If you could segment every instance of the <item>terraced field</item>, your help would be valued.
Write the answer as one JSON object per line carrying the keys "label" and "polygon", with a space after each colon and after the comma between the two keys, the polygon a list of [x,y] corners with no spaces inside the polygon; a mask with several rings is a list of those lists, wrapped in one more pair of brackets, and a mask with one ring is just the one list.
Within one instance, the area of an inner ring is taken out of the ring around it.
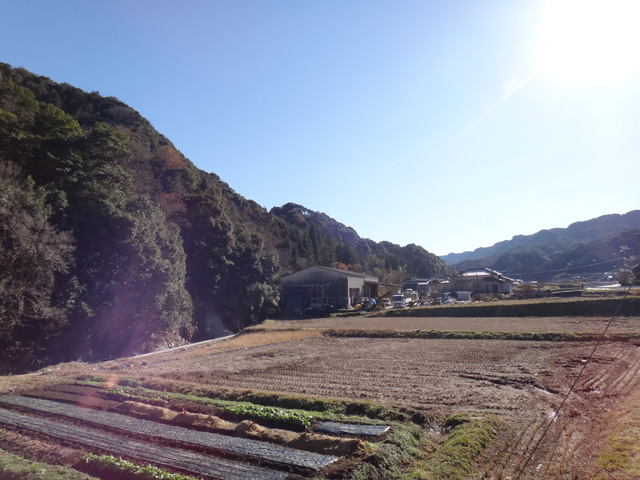
{"label": "terraced field", "polygon": [[154,445],[149,443],[134,441],[101,431],[20,413],[0,408],[0,423],[8,426],[22,429],[37,434],[45,435],[62,441],[75,443],[82,446],[157,464],[217,478],[224,480],[245,479],[266,480],[276,480],[286,478],[286,473],[248,465],[242,463],[227,460],[210,455],[205,455],[175,448]]}
{"label": "terraced field", "polygon": [[[603,341],[592,356],[594,341],[540,341],[516,339],[430,338],[395,337],[398,332],[439,330],[457,332],[508,332],[599,333],[608,319],[575,317],[416,319],[363,317],[354,319],[324,319],[290,322],[267,322],[251,333],[221,342],[215,342],[134,359],[126,359],[95,365],[69,364],[39,376],[13,379],[14,390],[21,380],[25,391],[48,380],[77,379],[80,374],[103,378],[112,386],[132,378],[141,382],[206,389],[211,397],[229,398],[250,392],[267,398],[270,391],[278,394],[273,398],[330,399],[337,404],[379,405],[391,412],[412,412],[414,425],[432,445],[424,447],[424,461],[450,433],[446,419],[463,413],[473,419],[489,415],[501,422],[498,433],[476,458],[470,470],[460,478],[512,479],[595,478],[600,473],[595,461],[612,426],[607,424],[606,413],[619,407],[640,388],[640,348],[631,341]],[[316,468],[302,460],[318,453],[290,454],[299,460],[284,461],[288,454],[283,446],[264,447],[277,453],[261,456],[251,453],[260,451],[239,438],[241,447],[233,449],[197,444],[196,453],[241,463],[246,468],[265,469],[263,473],[249,473],[256,478],[276,478],[314,475],[318,478],[350,478],[363,457],[356,454],[319,461]],[[0,423],[24,434],[30,427],[2,415],[61,415],[79,427],[94,429],[100,425],[111,434],[114,420],[95,421],[87,408],[80,418],[17,396],[0,399],[10,414],[0,412]],[[607,333],[640,333],[640,318],[620,318]],[[42,387],[38,396],[69,403],[73,387],[50,389]],[[189,441],[174,433],[161,435],[165,440],[152,442],[155,448],[184,448]],[[153,424],[142,429],[142,420],[136,420],[135,430],[127,430],[138,442],[152,437]],[[113,400],[85,395],[84,406],[105,409],[113,408]],[[204,478],[238,478],[219,472],[195,471]],[[568,391],[575,381],[575,389],[557,413]],[[100,451],[110,451],[102,445],[81,444]],[[0,389],[9,390],[11,381],[3,378]],[[35,434],[44,440],[49,436],[40,428]],[[163,444],[170,437],[179,444]],[[376,332],[375,339],[367,336],[366,331]],[[443,476],[427,476],[423,478],[455,478]],[[407,476],[413,467],[404,465]],[[173,468],[186,470],[177,463]]]}
{"label": "terraced field", "polygon": [[[498,478],[515,473],[541,434],[593,348],[593,343],[497,341],[343,338],[315,338],[282,344],[265,346],[183,361],[186,370],[181,378],[187,381],[239,389],[249,388],[315,396],[366,399],[388,404],[416,407],[427,411],[493,413],[504,419],[509,427],[503,441],[506,455],[500,454],[485,467],[487,478]],[[639,387],[640,349],[631,344],[605,343],[598,349],[549,435],[544,447],[537,452],[531,463],[539,473],[529,472],[532,478],[551,478],[550,473],[559,469],[563,475],[584,469],[584,457],[588,457],[604,413],[621,397]],[[171,362],[149,368],[154,375],[171,377]]]}

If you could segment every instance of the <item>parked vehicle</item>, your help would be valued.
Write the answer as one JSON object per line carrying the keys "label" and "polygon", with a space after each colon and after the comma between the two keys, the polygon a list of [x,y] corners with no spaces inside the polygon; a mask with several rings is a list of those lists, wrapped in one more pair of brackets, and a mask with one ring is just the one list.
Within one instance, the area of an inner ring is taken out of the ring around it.
{"label": "parked vehicle", "polygon": [[393,295],[393,299],[392,300],[394,309],[395,308],[403,308],[407,306],[405,296],[401,294],[395,294],[397,295]]}
{"label": "parked vehicle", "polygon": [[403,294],[405,298],[406,307],[407,306],[411,307],[419,304],[420,300],[418,292],[414,291],[411,289],[407,289]]}

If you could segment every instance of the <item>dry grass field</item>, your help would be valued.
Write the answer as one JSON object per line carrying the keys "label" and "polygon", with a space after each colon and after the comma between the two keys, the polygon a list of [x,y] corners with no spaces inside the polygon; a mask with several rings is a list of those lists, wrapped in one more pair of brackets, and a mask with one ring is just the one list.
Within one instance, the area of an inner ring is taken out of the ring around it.
{"label": "dry grass field", "polygon": [[[107,378],[112,385],[133,379],[209,389],[210,394],[236,392],[273,393],[291,397],[369,403],[403,411],[419,411],[423,418],[443,419],[456,414],[497,417],[501,427],[486,448],[476,458],[465,477],[425,474],[423,478],[547,479],[610,478],[624,478],[620,464],[611,463],[612,434],[627,436],[637,414],[640,385],[640,348],[632,342],[603,341],[590,359],[595,343],[586,341],[538,341],[517,339],[429,338],[395,337],[397,333],[420,331],[542,333],[602,333],[608,322],[608,318],[574,317],[478,318],[409,318],[355,317],[288,321],[268,321],[240,335],[224,341],[210,342],[145,356],[95,364],[65,364],[35,374],[0,378],[0,392],[22,391],[88,375]],[[607,334],[640,333],[640,317],[622,317],[613,322]],[[425,424],[436,445],[448,432]],[[559,414],[558,409],[578,375],[582,374]],[[351,478],[344,471],[325,478]],[[610,463],[598,458],[607,452]],[[425,456],[435,447],[425,447]],[[367,336],[367,332],[376,332],[375,338]]]}

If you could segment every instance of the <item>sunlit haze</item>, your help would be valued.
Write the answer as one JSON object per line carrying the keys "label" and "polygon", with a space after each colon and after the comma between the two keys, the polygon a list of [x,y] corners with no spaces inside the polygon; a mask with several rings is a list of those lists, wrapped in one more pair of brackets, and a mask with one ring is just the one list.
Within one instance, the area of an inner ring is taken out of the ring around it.
{"label": "sunlit haze", "polygon": [[519,235],[612,213],[624,213],[640,207],[637,184],[640,177],[640,53],[640,1],[424,1],[149,1],[0,1],[0,61],[106,96],[115,96],[141,113],[200,169],[217,174],[237,192],[269,209],[291,201],[320,211],[353,228],[363,237],[400,244],[416,243],[437,254],[470,250]]}
{"label": "sunlit haze", "polygon": [[616,82],[637,71],[640,66],[640,55],[637,50],[640,45],[640,30],[637,23],[640,18],[640,3],[636,0],[560,0],[548,3],[543,12],[541,57],[541,69],[557,79],[576,82],[584,81],[605,82]]}

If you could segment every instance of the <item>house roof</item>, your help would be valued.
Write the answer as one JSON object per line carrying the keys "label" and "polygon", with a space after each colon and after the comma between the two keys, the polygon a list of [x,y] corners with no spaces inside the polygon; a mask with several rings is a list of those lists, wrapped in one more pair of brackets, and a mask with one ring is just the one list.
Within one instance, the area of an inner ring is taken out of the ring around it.
{"label": "house roof", "polygon": [[513,282],[514,279],[507,277],[501,273],[491,269],[487,268],[476,268],[472,269],[469,269],[460,276],[469,278],[470,277],[478,278],[479,277],[487,278],[492,277],[500,281],[509,281]]}
{"label": "house roof", "polygon": [[484,271],[476,271],[472,272],[466,272],[461,275],[461,276],[466,277],[487,277],[492,276],[492,274],[488,272]]}
{"label": "house roof", "polygon": [[362,278],[366,281],[376,283],[378,282],[378,278],[373,276],[361,273],[349,271],[341,269],[334,268],[316,265],[314,265],[298,271],[282,276],[282,278],[307,270],[312,269],[321,269],[337,273],[343,274],[349,276]]}

